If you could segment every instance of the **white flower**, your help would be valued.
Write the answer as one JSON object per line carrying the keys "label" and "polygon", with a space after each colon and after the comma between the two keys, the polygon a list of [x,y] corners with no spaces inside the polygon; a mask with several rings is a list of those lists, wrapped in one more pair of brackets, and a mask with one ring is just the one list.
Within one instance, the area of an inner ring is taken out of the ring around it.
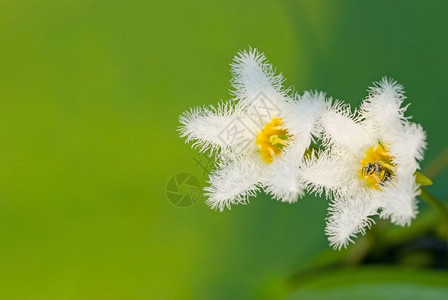
{"label": "white flower", "polygon": [[319,194],[324,193],[332,199],[326,230],[331,245],[339,249],[346,246],[359,233],[364,234],[374,221],[369,217],[378,214],[383,218],[388,218],[394,223],[402,226],[409,225],[417,213],[416,197],[419,193],[419,186],[415,181],[414,173],[419,167],[418,161],[422,159],[425,146],[425,133],[420,125],[409,122],[409,118],[404,116],[407,106],[401,106],[405,98],[402,86],[385,78],[369,90],[369,95],[363,102],[359,111],[352,114],[349,106],[336,102],[321,116],[320,127],[323,135],[322,142],[326,149],[309,161],[301,171],[301,175],[309,189]]}
{"label": "white flower", "polygon": [[284,80],[282,74],[276,74],[272,66],[266,62],[265,56],[256,50],[250,50],[238,54],[231,66],[233,75],[232,83],[234,99],[228,102],[222,102],[216,107],[211,106],[192,109],[180,116],[180,135],[188,141],[194,141],[193,146],[204,152],[209,150],[217,155],[216,170],[210,174],[210,186],[205,188],[209,205],[222,211],[226,207],[230,208],[231,204],[245,204],[249,198],[262,188],[276,199],[290,203],[296,201],[298,197],[303,195],[303,187],[299,178],[299,167],[303,160],[304,153],[312,141],[312,136],[316,131],[315,121],[325,108],[325,96],[320,93],[306,93],[302,95],[288,96],[288,91],[281,86]]}

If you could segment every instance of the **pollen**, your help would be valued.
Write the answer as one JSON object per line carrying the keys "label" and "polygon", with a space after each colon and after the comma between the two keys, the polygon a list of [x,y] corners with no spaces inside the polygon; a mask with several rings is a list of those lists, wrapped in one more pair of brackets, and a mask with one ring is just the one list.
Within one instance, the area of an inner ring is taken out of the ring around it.
{"label": "pollen", "polygon": [[373,188],[377,190],[381,190],[381,185],[390,179],[394,172],[395,166],[393,162],[393,158],[383,144],[379,143],[374,146],[367,149],[364,159],[361,160],[361,168],[359,172],[360,178],[364,179],[368,187]]}
{"label": "pollen", "polygon": [[283,126],[283,122],[281,118],[273,118],[270,122],[265,125],[263,129],[259,132],[255,141],[259,147],[259,151],[261,155],[264,162],[268,163],[272,163],[274,157],[278,155],[282,152],[284,147],[287,145],[289,136],[288,132]]}

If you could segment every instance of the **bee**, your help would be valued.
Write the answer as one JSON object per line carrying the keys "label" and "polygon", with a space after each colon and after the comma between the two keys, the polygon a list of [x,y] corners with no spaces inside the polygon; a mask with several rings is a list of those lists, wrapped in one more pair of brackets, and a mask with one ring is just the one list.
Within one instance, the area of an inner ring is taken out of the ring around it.
{"label": "bee", "polygon": [[362,175],[364,176],[373,175],[379,178],[380,183],[384,183],[386,181],[390,178],[392,174],[391,170],[385,167],[382,163],[378,162],[372,162],[374,163],[369,163],[364,167],[362,169]]}

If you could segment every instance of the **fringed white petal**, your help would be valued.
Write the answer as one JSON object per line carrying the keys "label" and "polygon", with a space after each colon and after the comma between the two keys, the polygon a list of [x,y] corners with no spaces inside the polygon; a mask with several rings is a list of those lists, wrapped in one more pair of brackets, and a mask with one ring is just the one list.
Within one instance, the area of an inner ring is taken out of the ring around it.
{"label": "fringed white petal", "polygon": [[382,209],[380,216],[381,218],[390,219],[392,223],[402,226],[410,225],[411,221],[415,218],[418,212],[418,209],[416,197],[420,194],[419,187],[415,182],[415,178],[412,174],[396,175],[391,184],[383,187],[381,192],[378,192],[377,198],[380,198]]}
{"label": "fringed white petal", "polygon": [[351,165],[347,159],[348,158],[334,152],[328,151],[317,153],[318,159],[315,154],[312,154],[310,159],[304,161],[300,169],[300,178],[307,187],[308,191],[316,194],[320,196],[325,192],[326,197],[331,198],[334,193],[339,193],[339,190],[349,188],[352,184],[350,183],[351,177],[347,174],[352,174]]}
{"label": "fringed white petal", "polygon": [[408,123],[408,118],[404,116],[407,106],[401,107],[402,104],[405,98],[403,87],[395,81],[384,77],[381,81],[374,83],[374,86],[369,89],[369,95],[363,102],[360,109],[362,118],[375,126],[381,136],[391,130],[395,130]]}
{"label": "fringed white petal", "polygon": [[257,191],[259,190],[258,185],[261,175],[261,169],[260,158],[257,156],[245,156],[244,158],[237,160],[229,161],[221,163],[214,172],[210,174],[209,182],[210,186],[205,188],[204,189],[208,198],[206,202],[212,209],[218,209],[222,212],[226,206],[230,210],[232,204],[246,204],[249,200],[249,196],[255,196]]}
{"label": "fringed white petal", "polygon": [[295,202],[304,195],[304,184],[299,179],[300,174],[299,167],[304,153],[309,144],[305,144],[297,142],[294,142],[287,146],[284,153],[274,159],[272,163],[266,166],[263,173],[263,184],[265,187],[265,191],[275,199],[285,202],[291,203]]}
{"label": "fringed white petal", "polygon": [[287,128],[296,134],[301,136],[303,138],[312,138],[312,136],[318,137],[317,121],[325,111],[327,107],[327,104],[325,100],[325,94],[321,92],[305,92],[303,96],[297,95],[297,100],[289,100],[288,104],[289,108],[282,111],[282,115]]}
{"label": "fringed white petal", "polygon": [[336,197],[330,205],[329,210],[330,215],[327,219],[326,232],[331,246],[338,250],[347,246],[349,242],[354,242],[354,239],[359,233],[363,235],[366,233],[366,229],[369,229],[374,222],[370,217],[371,216],[377,214],[378,205],[366,198],[356,198],[352,196],[347,196],[343,197]]}
{"label": "fringed white petal", "polygon": [[262,95],[268,98],[273,103],[281,101],[285,93],[282,90],[282,82],[285,80],[282,74],[277,75],[272,65],[268,63],[266,57],[256,49],[250,49],[247,51],[241,51],[234,59],[234,61],[231,66],[233,77],[231,82],[234,88],[232,92],[234,94],[240,105],[248,105]]}
{"label": "fringed white petal", "polygon": [[337,101],[321,116],[321,130],[323,133],[323,141],[326,146],[336,146],[348,151],[356,155],[362,150],[375,142],[375,138],[369,127],[356,122],[349,105]]}
{"label": "fringed white petal", "polygon": [[254,138],[254,133],[246,129],[244,125],[241,121],[241,112],[237,111],[232,103],[220,102],[217,107],[210,106],[193,108],[183,113],[179,118],[181,125],[178,130],[181,137],[186,138],[186,142],[194,141],[192,147],[197,149],[202,152],[209,150],[213,152],[220,149],[228,147],[235,147],[239,144],[243,144]]}
{"label": "fringed white petal", "polygon": [[423,129],[419,124],[412,123],[401,127],[400,130],[391,131],[388,133],[387,142],[389,145],[390,154],[394,157],[394,162],[397,166],[397,171],[407,174],[413,174],[415,170],[419,168],[418,161],[422,160],[426,146],[426,134]]}

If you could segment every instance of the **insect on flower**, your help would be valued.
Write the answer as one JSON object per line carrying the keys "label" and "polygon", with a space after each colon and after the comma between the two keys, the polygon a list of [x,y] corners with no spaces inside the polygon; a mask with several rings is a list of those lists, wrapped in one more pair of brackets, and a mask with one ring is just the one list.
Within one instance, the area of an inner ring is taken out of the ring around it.
{"label": "insect on flower", "polygon": [[[276,73],[263,54],[254,49],[238,53],[231,65],[232,73],[233,99],[216,105],[191,109],[180,116],[180,135],[202,152],[216,153],[215,170],[209,174],[209,186],[205,188],[208,203],[212,208],[222,210],[226,207],[230,209],[232,204],[244,204],[261,189],[277,200],[293,203],[307,190],[320,195],[324,193],[331,201],[325,230],[331,246],[337,249],[347,246],[359,233],[364,234],[374,223],[372,216],[377,215],[401,226],[409,225],[418,212],[416,198],[419,193],[419,185],[415,177],[426,146],[426,134],[420,125],[411,122],[404,114],[407,107],[402,105],[405,98],[402,86],[394,81],[384,78],[369,89],[369,94],[358,110],[352,112],[350,106],[339,101],[326,100],[323,93],[305,93],[301,95],[283,87],[284,75]],[[320,139],[321,150],[313,151],[311,146],[315,139]]]}
{"label": "insect on flower", "polygon": [[426,135],[420,125],[409,122],[409,118],[404,115],[407,106],[401,106],[405,98],[402,86],[385,78],[369,90],[369,95],[363,102],[360,109],[352,114],[350,106],[337,101],[330,106],[320,119],[323,144],[325,148],[319,152],[318,156],[308,161],[306,167],[300,171],[310,191],[320,194],[324,192],[331,201],[326,230],[331,245],[339,249],[346,246],[359,233],[363,234],[374,222],[370,217],[377,214],[382,218],[388,218],[394,223],[402,226],[409,225],[417,213],[416,197],[419,193],[419,186],[414,175],[419,168],[419,162],[423,157]]}
{"label": "insect on flower", "polygon": [[369,176],[373,176],[377,182],[383,183],[390,178],[391,174],[391,169],[384,166],[381,162],[376,161],[372,163],[367,163],[367,165],[361,169],[362,171],[362,175],[365,177]]}

